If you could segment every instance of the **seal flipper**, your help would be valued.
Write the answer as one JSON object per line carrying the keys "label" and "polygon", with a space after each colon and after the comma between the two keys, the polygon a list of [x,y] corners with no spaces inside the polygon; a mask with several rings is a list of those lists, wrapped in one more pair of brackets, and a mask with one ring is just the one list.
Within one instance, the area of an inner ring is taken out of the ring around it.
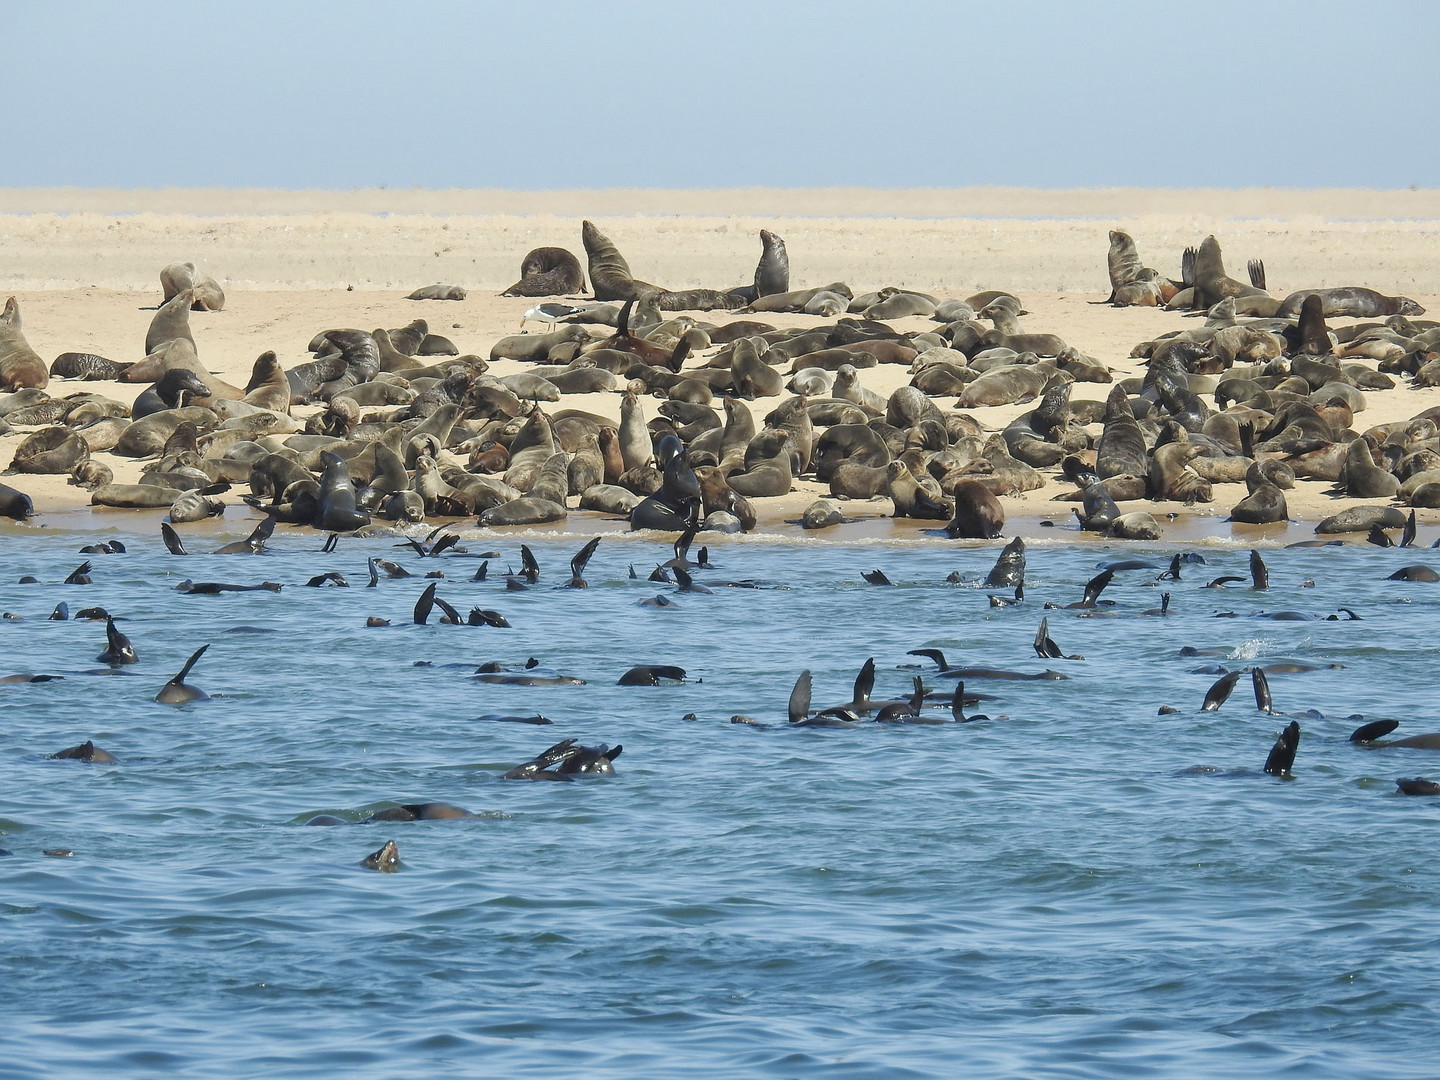
{"label": "seal flipper", "polygon": [[1263,591],[1268,590],[1268,570],[1258,550],[1250,550],[1249,563],[1253,589]]}
{"label": "seal flipper", "polygon": [[181,703],[208,699],[208,695],[197,688],[186,684],[184,680],[197,662],[210,647],[208,642],[193,653],[179,672],[162,687],[155,700],[161,703]]}
{"label": "seal flipper", "polygon": [[1254,694],[1257,708],[1267,713],[1273,713],[1271,694],[1268,684],[1268,679],[1263,670],[1258,666],[1251,669]]}
{"label": "seal flipper", "polygon": [[413,616],[414,624],[425,625],[433,607],[438,582],[431,582],[422,593],[415,606]]}
{"label": "seal flipper", "polygon": [[434,598],[435,604],[440,607],[443,613],[442,623],[448,623],[454,625],[465,625],[465,620],[461,618],[457,610],[445,600],[437,595]]}
{"label": "seal flipper", "polygon": [[1399,726],[1400,721],[1392,719],[1384,719],[1367,723],[1356,729],[1349,737],[1350,743],[1365,744],[1373,742],[1394,731]]}
{"label": "seal flipper", "polygon": [[812,683],[811,673],[807,668],[798,677],[789,699],[788,708],[788,718],[791,723],[797,723],[802,722],[808,718],[811,703]]}
{"label": "seal flipper", "polygon": [[1399,547],[1408,547],[1413,546],[1416,538],[1417,527],[1416,516],[1414,509],[1412,509],[1402,530],[1402,535]]}
{"label": "seal flipper", "polygon": [[1202,711],[1216,711],[1223,705],[1230,695],[1239,678],[1240,672],[1234,671],[1223,676],[1212,685],[1206,693],[1202,707]]}
{"label": "seal flipper", "polygon": [[1186,288],[1192,288],[1195,283],[1195,264],[1197,256],[1197,249],[1193,247],[1186,247],[1182,253],[1181,272],[1181,284]]}
{"label": "seal flipper", "polygon": [[876,669],[874,658],[868,658],[858,674],[854,685],[852,703],[859,711],[868,706],[874,686]]}
{"label": "seal flipper", "polygon": [[933,660],[942,671],[950,670],[950,666],[947,662],[944,653],[938,649],[917,649],[908,651],[906,655],[911,655],[922,656]]}
{"label": "seal flipper", "polygon": [[538,582],[540,571],[539,564],[530,548],[522,543],[521,550],[522,569],[519,576],[532,585]]}
{"label": "seal flipper", "polygon": [[1085,608],[1094,607],[1099,596],[1114,578],[1114,570],[1108,569],[1092,578],[1086,585],[1083,596],[1078,606]]}
{"label": "seal flipper", "polygon": [[595,537],[584,545],[571,561],[572,578],[567,587],[578,588],[586,588],[588,583],[584,579],[583,575],[585,568],[601,541],[601,537]]}
{"label": "seal flipper", "polygon": [[1300,736],[1300,728],[1297,721],[1292,722],[1279,734],[1265,762],[1264,770],[1266,774],[1283,777],[1290,774],[1298,747]]}
{"label": "seal flipper", "polygon": [[1048,618],[1042,618],[1036,633],[1033,645],[1037,655],[1040,659],[1057,658],[1064,658],[1059,646],[1050,638],[1048,631]]}
{"label": "seal flipper", "polygon": [[137,663],[138,658],[128,637],[117,629],[112,618],[106,618],[107,648],[97,657],[97,661],[116,666]]}
{"label": "seal flipper", "polygon": [[1394,543],[1380,524],[1376,523],[1371,526],[1365,542],[1375,546],[1385,548],[1394,546]]}
{"label": "seal flipper", "polygon": [[161,533],[162,539],[169,553],[173,555],[189,555],[185,550],[178,534],[168,522],[161,522]]}

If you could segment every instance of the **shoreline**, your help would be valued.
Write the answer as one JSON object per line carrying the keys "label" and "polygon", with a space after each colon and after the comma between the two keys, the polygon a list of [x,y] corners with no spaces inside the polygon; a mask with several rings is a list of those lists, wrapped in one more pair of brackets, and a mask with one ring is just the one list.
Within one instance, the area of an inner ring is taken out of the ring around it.
{"label": "shoreline", "polygon": [[[1109,222],[1132,230],[1142,258],[1165,273],[1178,274],[1179,250],[1203,237],[1221,213],[1285,211],[1291,218],[1228,218],[1221,237],[1233,273],[1252,257],[1264,258],[1272,292],[1352,282],[1411,296],[1433,311],[1440,310],[1440,266],[1427,256],[1440,232],[1440,190],[1384,192],[1317,191],[1137,192],[1124,189],[1076,193],[977,188],[931,193],[831,191],[504,193],[514,204],[548,209],[541,216],[445,216],[436,206],[498,195],[491,192],[431,193],[355,192],[352,203],[382,198],[399,212],[380,217],[340,209],[285,217],[267,216],[262,192],[131,192],[172,210],[119,221],[92,209],[115,193],[0,190],[0,297],[15,294],[23,310],[25,337],[46,363],[64,351],[92,352],[120,362],[139,360],[159,296],[158,269],[187,258],[225,285],[226,307],[189,317],[201,363],[218,377],[243,387],[257,355],[273,349],[286,369],[308,360],[309,339],[329,327],[400,327],[419,317],[465,352],[487,356],[495,340],[515,332],[535,300],[495,295],[517,278],[523,252],[553,243],[580,253],[579,221],[594,215],[625,255],[636,275],[674,288],[732,286],[754,273],[760,227],[779,230],[789,248],[793,288],[846,280],[857,293],[895,284],[957,299],[991,286],[1015,291],[1026,305],[1025,330],[1058,334],[1120,379],[1143,372],[1133,347],[1166,332],[1196,328],[1201,321],[1158,309],[1106,307],[1106,224],[1074,216],[1087,208],[1128,209]],[[1196,507],[1136,500],[1120,508],[1151,513],[1170,537],[1274,537],[1222,521],[1244,492],[1243,484],[1215,484],[1214,502]],[[1087,537],[1075,530],[1072,505],[1051,497],[1070,488],[1047,469],[1042,489],[1003,497],[1007,535]],[[884,207],[914,211],[933,205],[923,198],[1000,211],[997,219],[719,216],[743,202],[793,213]],[[844,513],[867,520],[822,531],[825,539],[909,539],[934,523],[891,520],[889,498],[842,503]],[[1440,403],[1440,388],[1413,389],[1406,381],[1392,390],[1367,392],[1353,430],[1409,418]],[[1312,538],[1317,521],[1348,507],[1376,500],[1329,498],[1321,481],[1305,481],[1286,494],[1293,525],[1265,527],[1295,540]],[[792,540],[812,536],[789,523],[828,488],[799,480],[790,494],[757,502],[762,533]],[[40,515],[79,512],[90,496],[58,476],[7,475],[5,481],[32,496]],[[135,384],[55,380],[49,394],[97,393],[128,404],[143,388]],[[566,395],[553,409],[578,409],[618,419],[619,399],[614,392]],[[887,395],[910,381],[908,366],[884,364],[860,372],[864,387]],[[1404,223],[1342,219],[1358,208],[1407,204],[1432,217]],[[1035,406],[1030,402],[965,410],[991,433]],[[409,290],[436,282],[456,282],[470,289],[464,301],[408,301]],[[713,204],[708,215],[653,213],[672,198]],[[121,484],[138,479],[142,462],[101,454]],[[781,329],[825,325],[819,315],[762,315]],[[1017,215],[1068,200],[1070,216],[1037,222]],[[619,531],[576,510],[565,532]],[[249,210],[230,218],[185,214],[182,208],[212,199],[217,210]],[[1109,383],[1076,383],[1075,401],[1104,400]],[[326,193],[281,192],[267,194],[293,210]],[[911,315],[890,322],[901,333],[935,329],[930,319]],[[0,438],[0,466],[6,466],[28,429]],[[749,403],[757,423],[789,393]],[[499,360],[489,373],[502,376],[523,372],[528,364]],[[68,206],[72,212],[16,213],[19,206]],[[1440,525],[1440,509],[1418,514],[1421,529]],[[721,324],[741,316],[717,312],[697,316]],[[659,400],[645,397],[644,417],[654,420]],[[935,399],[949,413],[954,398]]]}

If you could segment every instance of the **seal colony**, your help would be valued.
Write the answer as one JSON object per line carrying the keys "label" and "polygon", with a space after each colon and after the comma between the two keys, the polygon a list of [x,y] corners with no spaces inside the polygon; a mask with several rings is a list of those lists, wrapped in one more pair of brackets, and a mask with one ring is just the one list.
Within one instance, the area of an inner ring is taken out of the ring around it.
{"label": "seal colony", "polygon": [[[539,308],[517,299],[515,311],[542,311],[551,329],[480,339],[431,332],[429,317],[371,328],[310,325],[308,361],[275,342],[243,374],[211,370],[197,341],[236,311],[195,263],[164,267],[164,293],[142,339],[103,356],[72,341],[46,372],[20,327],[21,295],[8,304],[4,344],[15,391],[0,402],[16,496],[3,501],[19,515],[36,504],[20,475],[65,477],[99,506],[166,510],[177,525],[215,515],[244,498],[281,522],[334,530],[471,517],[481,528],[626,518],[637,529],[744,531],[789,519],[837,534],[885,518],[954,538],[995,539],[1010,517],[1042,517],[1101,535],[1147,539],[1163,534],[1173,515],[1210,514],[1244,525],[1280,524],[1296,516],[1290,502],[1327,490],[1371,509],[1338,516],[1327,527],[1366,531],[1398,506],[1440,507],[1440,461],[1433,408],[1365,427],[1357,413],[1440,381],[1436,331],[1416,301],[1364,285],[1313,290],[1298,280],[1271,298],[1262,259],[1252,258],[1247,283],[1228,276],[1216,236],[1172,256],[1178,270],[1147,268],[1131,235],[1113,229],[1103,268],[1112,305],[1165,304],[1123,357],[1088,353],[1030,312],[1027,298],[1000,288],[949,296],[905,287],[838,281],[792,289],[805,257],[772,229],[759,229],[759,262],[714,288],[667,288],[635,276],[615,234],[584,221],[579,236],[588,268],[560,242],[516,254],[522,277],[506,293],[558,296]],[[474,288],[421,286],[408,296],[444,298],[463,311]],[[1203,326],[1180,321],[1199,304]]]}

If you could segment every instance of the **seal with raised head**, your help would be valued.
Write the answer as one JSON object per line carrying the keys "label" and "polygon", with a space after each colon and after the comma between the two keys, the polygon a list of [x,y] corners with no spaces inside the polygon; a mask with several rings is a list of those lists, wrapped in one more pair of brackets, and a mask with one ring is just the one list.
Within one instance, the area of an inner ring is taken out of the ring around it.
{"label": "seal with raised head", "polygon": [[20,310],[16,298],[12,296],[7,299],[0,317],[0,390],[13,391],[23,388],[43,388],[48,384],[49,376],[43,361],[26,340],[22,331]]}

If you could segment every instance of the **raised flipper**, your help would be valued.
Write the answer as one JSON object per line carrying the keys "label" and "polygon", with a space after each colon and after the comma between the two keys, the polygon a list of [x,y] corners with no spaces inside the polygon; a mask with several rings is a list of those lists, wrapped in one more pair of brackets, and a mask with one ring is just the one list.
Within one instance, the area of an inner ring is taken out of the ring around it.
{"label": "raised flipper", "polygon": [[854,685],[852,703],[856,709],[862,709],[868,705],[874,687],[875,675],[875,663],[873,658],[868,658],[858,674]]}
{"label": "raised flipper", "polygon": [[803,671],[797,679],[789,699],[788,708],[788,718],[791,723],[799,723],[807,719],[810,711],[812,687],[812,678],[809,669]]}
{"label": "raised flipper", "polygon": [[922,656],[933,660],[939,667],[943,671],[950,670],[950,666],[947,662],[944,654],[941,650],[935,649],[917,649],[908,651],[906,655],[911,655]]}
{"label": "raised flipper", "polygon": [[1252,587],[1256,590],[1268,590],[1269,583],[1268,576],[1268,570],[1258,550],[1251,549],[1249,557],[1249,563],[1252,580]]}
{"label": "raised flipper", "polygon": [[425,625],[434,605],[437,583],[432,581],[422,593],[415,606],[413,616],[414,623],[418,625]]}
{"label": "raised flipper", "polygon": [[1197,256],[1197,249],[1193,247],[1186,247],[1182,253],[1181,274],[1181,284],[1186,288],[1194,287],[1195,282],[1195,264]]}
{"label": "raised flipper", "polygon": [[1416,537],[1417,525],[1415,511],[1412,509],[1402,530],[1402,535],[1399,547],[1408,547],[1413,546]]}
{"label": "raised flipper", "polygon": [[1264,772],[1270,775],[1279,776],[1289,775],[1297,752],[1300,735],[1300,728],[1297,721],[1292,722],[1279,734],[1265,762]]}
{"label": "raised flipper", "polygon": [[879,568],[868,572],[862,572],[862,578],[868,583],[873,585],[888,586],[893,584],[884,573]]}
{"label": "raised flipper", "polygon": [[1033,646],[1038,657],[1042,659],[1055,658],[1062,658],[1062,653],[1059,647],[1050,637],[1048,631],[1048,618],[1042,618],[1034,639]]}
{"label": "raised flipper", "polygon": [[522,568],[520,577],[533,585],[537,582],[540,574],[540,570],[537,560],[528,545],[521,545],[521,554]]}
{"label": "raised flipper", "polygon": [[1271,695],[1268,683],[1268,679],[1261,667],[1256,667],[1251,670],[1254,694],[1257,708],[1268,713],[1273,712]]}
{"label": "raised flipper", "polygon": [[1369,544],[1382,548],[1393,547],[1394,543],[1380,524],[1376,523],[1371,526],[1366,539]]}
{"label": "raised flipper", "polygon": [[1349,737],[1350,743],[1365,744],[1371,743],[1394,731],[1400,725],[1400,721],[1393,719],[1383,719],[1367,723],[1356,729]]}
{"label": "raised flipper", "polygon": [[1224,704],[1233,690],[1241,673],[1238,670],[1225,675],[1214,683],[1206,693],[1202,707],[1202,711],[1216,711]]}
{"label": "raised flipper", "polygon": [[583,577],[584,570],[599,545],[601,538],[595,537],[584,545],[572,559],[570,565],[572,572],[572,578],[567,587],[578,588],[586,588],[588,584]]}
{"label": "raised flipper", "polygon": [[162,539],[169,553],[173,555],[189,555],[185,550],[178,534],[169,523],[161,522],[161,533]]}
{"label": "raised flipper", "polygon": [[1266,290],[1266,275],[1263,260],[1257,259],[1250,259],[1247,264],[1247,271],[1252,286],[1261,290]]}
{"label": "raised flipper", "polygon": [[1099,596],[1114,578],[1114,570],[1108,569],[1092,578],[1086,585],[1083,596],[1078,606],[1084,608],[1094,607]]}
{"label": "raised flipper", "polygon": [[445,622],[455,625],[465,625],[465,620],[461,618],[457,610],[445,600],[437,595],[434,598],[435,604],[440,607],[444,615],[441,622]]}

